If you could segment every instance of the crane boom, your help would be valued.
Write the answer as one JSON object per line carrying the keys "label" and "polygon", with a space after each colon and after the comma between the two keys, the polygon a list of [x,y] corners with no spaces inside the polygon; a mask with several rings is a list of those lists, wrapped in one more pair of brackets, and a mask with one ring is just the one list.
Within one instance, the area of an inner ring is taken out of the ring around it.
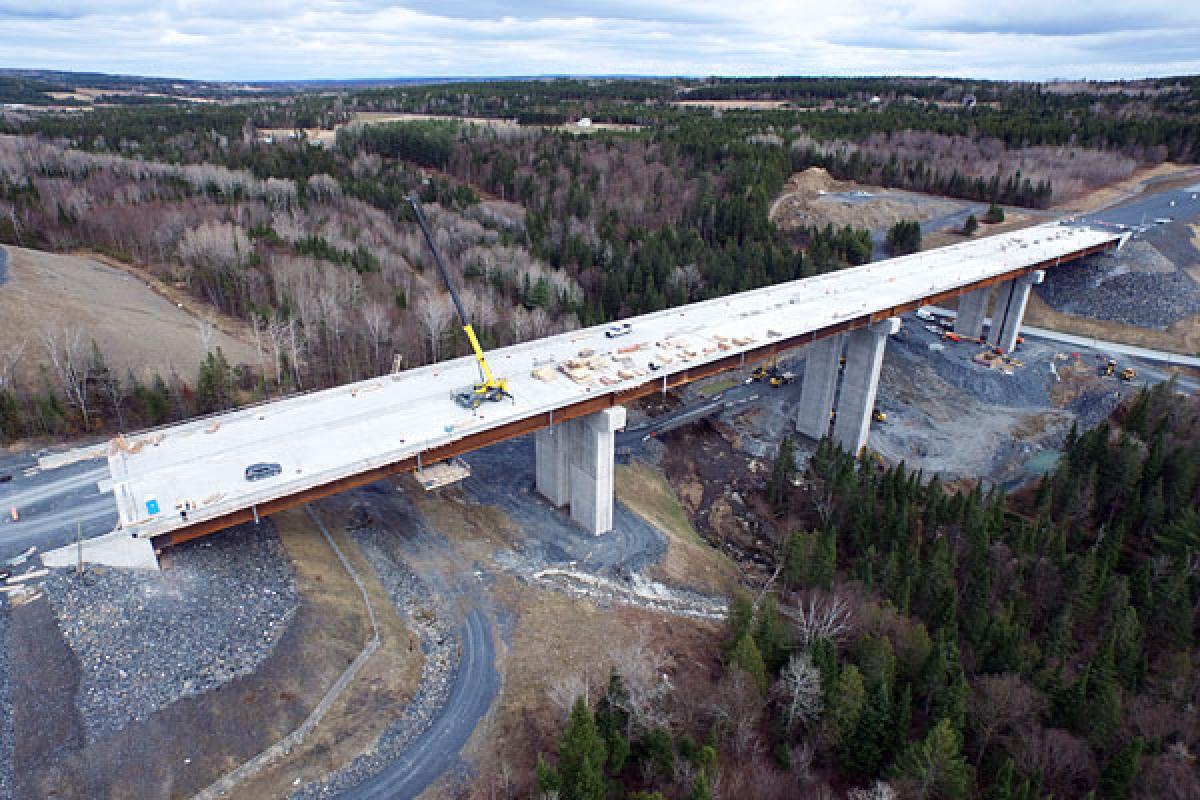
{"label": "crane boom", "polygon": [[477,408],[482,400],[499,400],[507,397],[512,398],[505,379],[496,379],[493,375],[460,298],[437,248],[420,205],[414,196],[406,196],[406,200],[413,210],[417,221],[429,248],[433,255],[436,266],[449,292],[464,331],[470,344],[480,370],[481,382],[473,386],[467,391],[459,393],[456,397],[461,405]]}

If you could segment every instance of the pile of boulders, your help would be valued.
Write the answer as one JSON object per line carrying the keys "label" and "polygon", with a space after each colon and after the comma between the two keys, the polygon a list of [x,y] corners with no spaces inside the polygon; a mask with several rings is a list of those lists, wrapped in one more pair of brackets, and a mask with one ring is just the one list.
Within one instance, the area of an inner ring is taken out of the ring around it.
{"label": "pile of boulders", "polygon": [[1101,256],[1047,271],[1045,282],[1035,290],[1048,305],[1061,312],[1146,328],[1163,329],[1200,311],[1200,286],[1185,273],[1174,269],[1163,270],[1163,256],[1148,242],[1130,242],[1116,256]]}
{"label": "pile of boulders", "polygon": [[172,550],[170,567],[159,572],[90,566],[82,575],[66,569],[52,574],[43,584],[63,635],[79,661],[81,674],[77,703],[91,741],[109,735],[183,697],[212,690],[258,668],[279,641],[300,601],[290,563],[272,527],[246,525]]}

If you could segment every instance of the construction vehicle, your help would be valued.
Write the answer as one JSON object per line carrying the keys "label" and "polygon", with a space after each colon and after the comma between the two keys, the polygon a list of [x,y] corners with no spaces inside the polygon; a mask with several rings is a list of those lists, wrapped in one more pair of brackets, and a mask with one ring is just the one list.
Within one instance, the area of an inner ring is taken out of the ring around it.
{"label": "construction vehicle", "polygon": [[1124,369],[1120,374],[1121,380],[1128,382],[1133,380],[1136,376],[1136,372],[1133,368],[1129,367]]}
{"label": "construction vehicle", "polygon": [[875,422],[883,423],[887,420],[887,413],[878,408],[874,408],[872,412],[872,417]]}
{"label": "construction vehicle", "polygon": [[1107,361],[1102,369],[1102,377],[1112,377],[1115,373],[1117,364],[1115,360],[1109,359]]}
{"label": "construction vehicle", "polygon": [[780,370],[774,358],[766,364],[756,366],[751,375],[753,380],[761,382],[765,381],[771,386],[775,388],[779,388],[792,382],[796,376],[793,373]]}
{"label": "construction vehicle", "polygon": [[415,197],[409,195],[406,200],[412,208],[425,239],[431,251],[440,274],[450,294],[461,324],[474,353],[480,373],[480,382],[455,392],[454,396],[457,403],[464,408],[477,409],[483,401],[499,401],[505,398],[512,400],[513,396],[508,390],[507,379],[494,377],[488,364],[473,328],[436,246],[422,211]]}

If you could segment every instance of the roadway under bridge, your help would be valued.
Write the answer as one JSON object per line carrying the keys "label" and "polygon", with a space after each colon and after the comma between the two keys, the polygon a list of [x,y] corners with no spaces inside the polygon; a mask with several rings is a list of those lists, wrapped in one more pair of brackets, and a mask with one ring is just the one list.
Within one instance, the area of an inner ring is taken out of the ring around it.
{"label": "roadway under bridge", "polygon": [[[864,446],[887,338],[900,313],[960,296],[959,332],[979,339],[991,293],[996,293],[987,342],[1010,349],[1015,341],[1030,288],[1046,270],[1122,245],[1126,235],[1098,228],[1050,224],[631,318],[627,331],[616,337],[610,325],[584,329],[492,351],[487,358],[498,376],[507,378],[515,399],[485,404],[475,411],[458,406],[452,393],[479,379],[475,360],[467,357],[167,427],[118,437],[109,446],[108,461],[121,530],[161,548],[396,474],[413,471],[502,440],[537,432],[537,489],[589,531],[600,534],[611,527],[614,432],[624,426],[624,403],[809,345],[810,351],[797,427],[814,438],[831,432],[849,450]],[[278,474],[248,481],[247,466],[279,464]]]}

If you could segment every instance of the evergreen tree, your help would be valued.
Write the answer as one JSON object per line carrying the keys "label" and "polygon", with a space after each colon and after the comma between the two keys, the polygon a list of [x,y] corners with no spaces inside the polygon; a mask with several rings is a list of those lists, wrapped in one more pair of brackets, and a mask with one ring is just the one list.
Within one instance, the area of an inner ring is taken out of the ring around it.
{"label": "evergreen tree", "polygon": [[1139,769],[1143,746],[1142,740],[1135,739],[1116,753],[1105,765],[1100,775],[1098,787],[1098,797],[1102,800],[1125,800],[1128,796]]}
{"label": "evergreen tree", "polygon": [[754,640],[760,653],[767,673],[776,674],[786,661],[788,657],[789,644],[785,627],[778,611],[775,599],[772,595],[767,595],[762,602],[754,632]]}
{"label": "evergreen tree", "polygon": [[614,777],[620,774],[624,767],[630,753],[630,746],[628,738],[629,716],[627,710],[629,703],[629,693],[621,676],[614,668],[610,673],[610,679],[606,690],[597,703],[595,718],[597,728],[605,743],[608,773]]}
{"label": "evergreen tree", "polygon": [[866,694],[861,674],[855,665],[849,665],[840,671],[827,694],[826,705],[828,712],[826,716],[827,736],[830,743],[836,747],[848,746],[858,726],[866,701]]}
{"label": "evergreen tree", "polygon": [[889,688],[885,682],[879,681],[872,686],[854,732],[842,746],[840,762],[855,773],[865,777],[875,776],[889,755],[895,740],[893,712]]}
{"label": "evergreen tree", "polygon": [[604,770],[606,755],[604,742],[597,728],[593,715],[581,695],[573,706],[567,726],[560,739],[558,773],[561,778],[561,796],[563,800],[604,800],[606,793]]}
{"label": "evergreen tree", "polygon": [[767,682],[766,670],[762,656],[752,635],[745,633],[735,643],[730,655],[730,666],[743,670],[750,675],[761,693],[766,692]]}
{"label": "evergreen tree", "polygon": [[791,435],[784,435],[777,452],[768,486],[768,498],[773,505],[778,506],[783,504],[792,479],[795,473],[795,447]]}
{"label": "evergreen tree", "polygon": [[934,726],[924,741],[911,745],[898,759],[892,774],[898,780],[911,789],[911,796],[923,800],[953,800],[970,796],[974,782],[973,771],[961,754],[961,743],[957,732],[949,720],[943,719]]}

